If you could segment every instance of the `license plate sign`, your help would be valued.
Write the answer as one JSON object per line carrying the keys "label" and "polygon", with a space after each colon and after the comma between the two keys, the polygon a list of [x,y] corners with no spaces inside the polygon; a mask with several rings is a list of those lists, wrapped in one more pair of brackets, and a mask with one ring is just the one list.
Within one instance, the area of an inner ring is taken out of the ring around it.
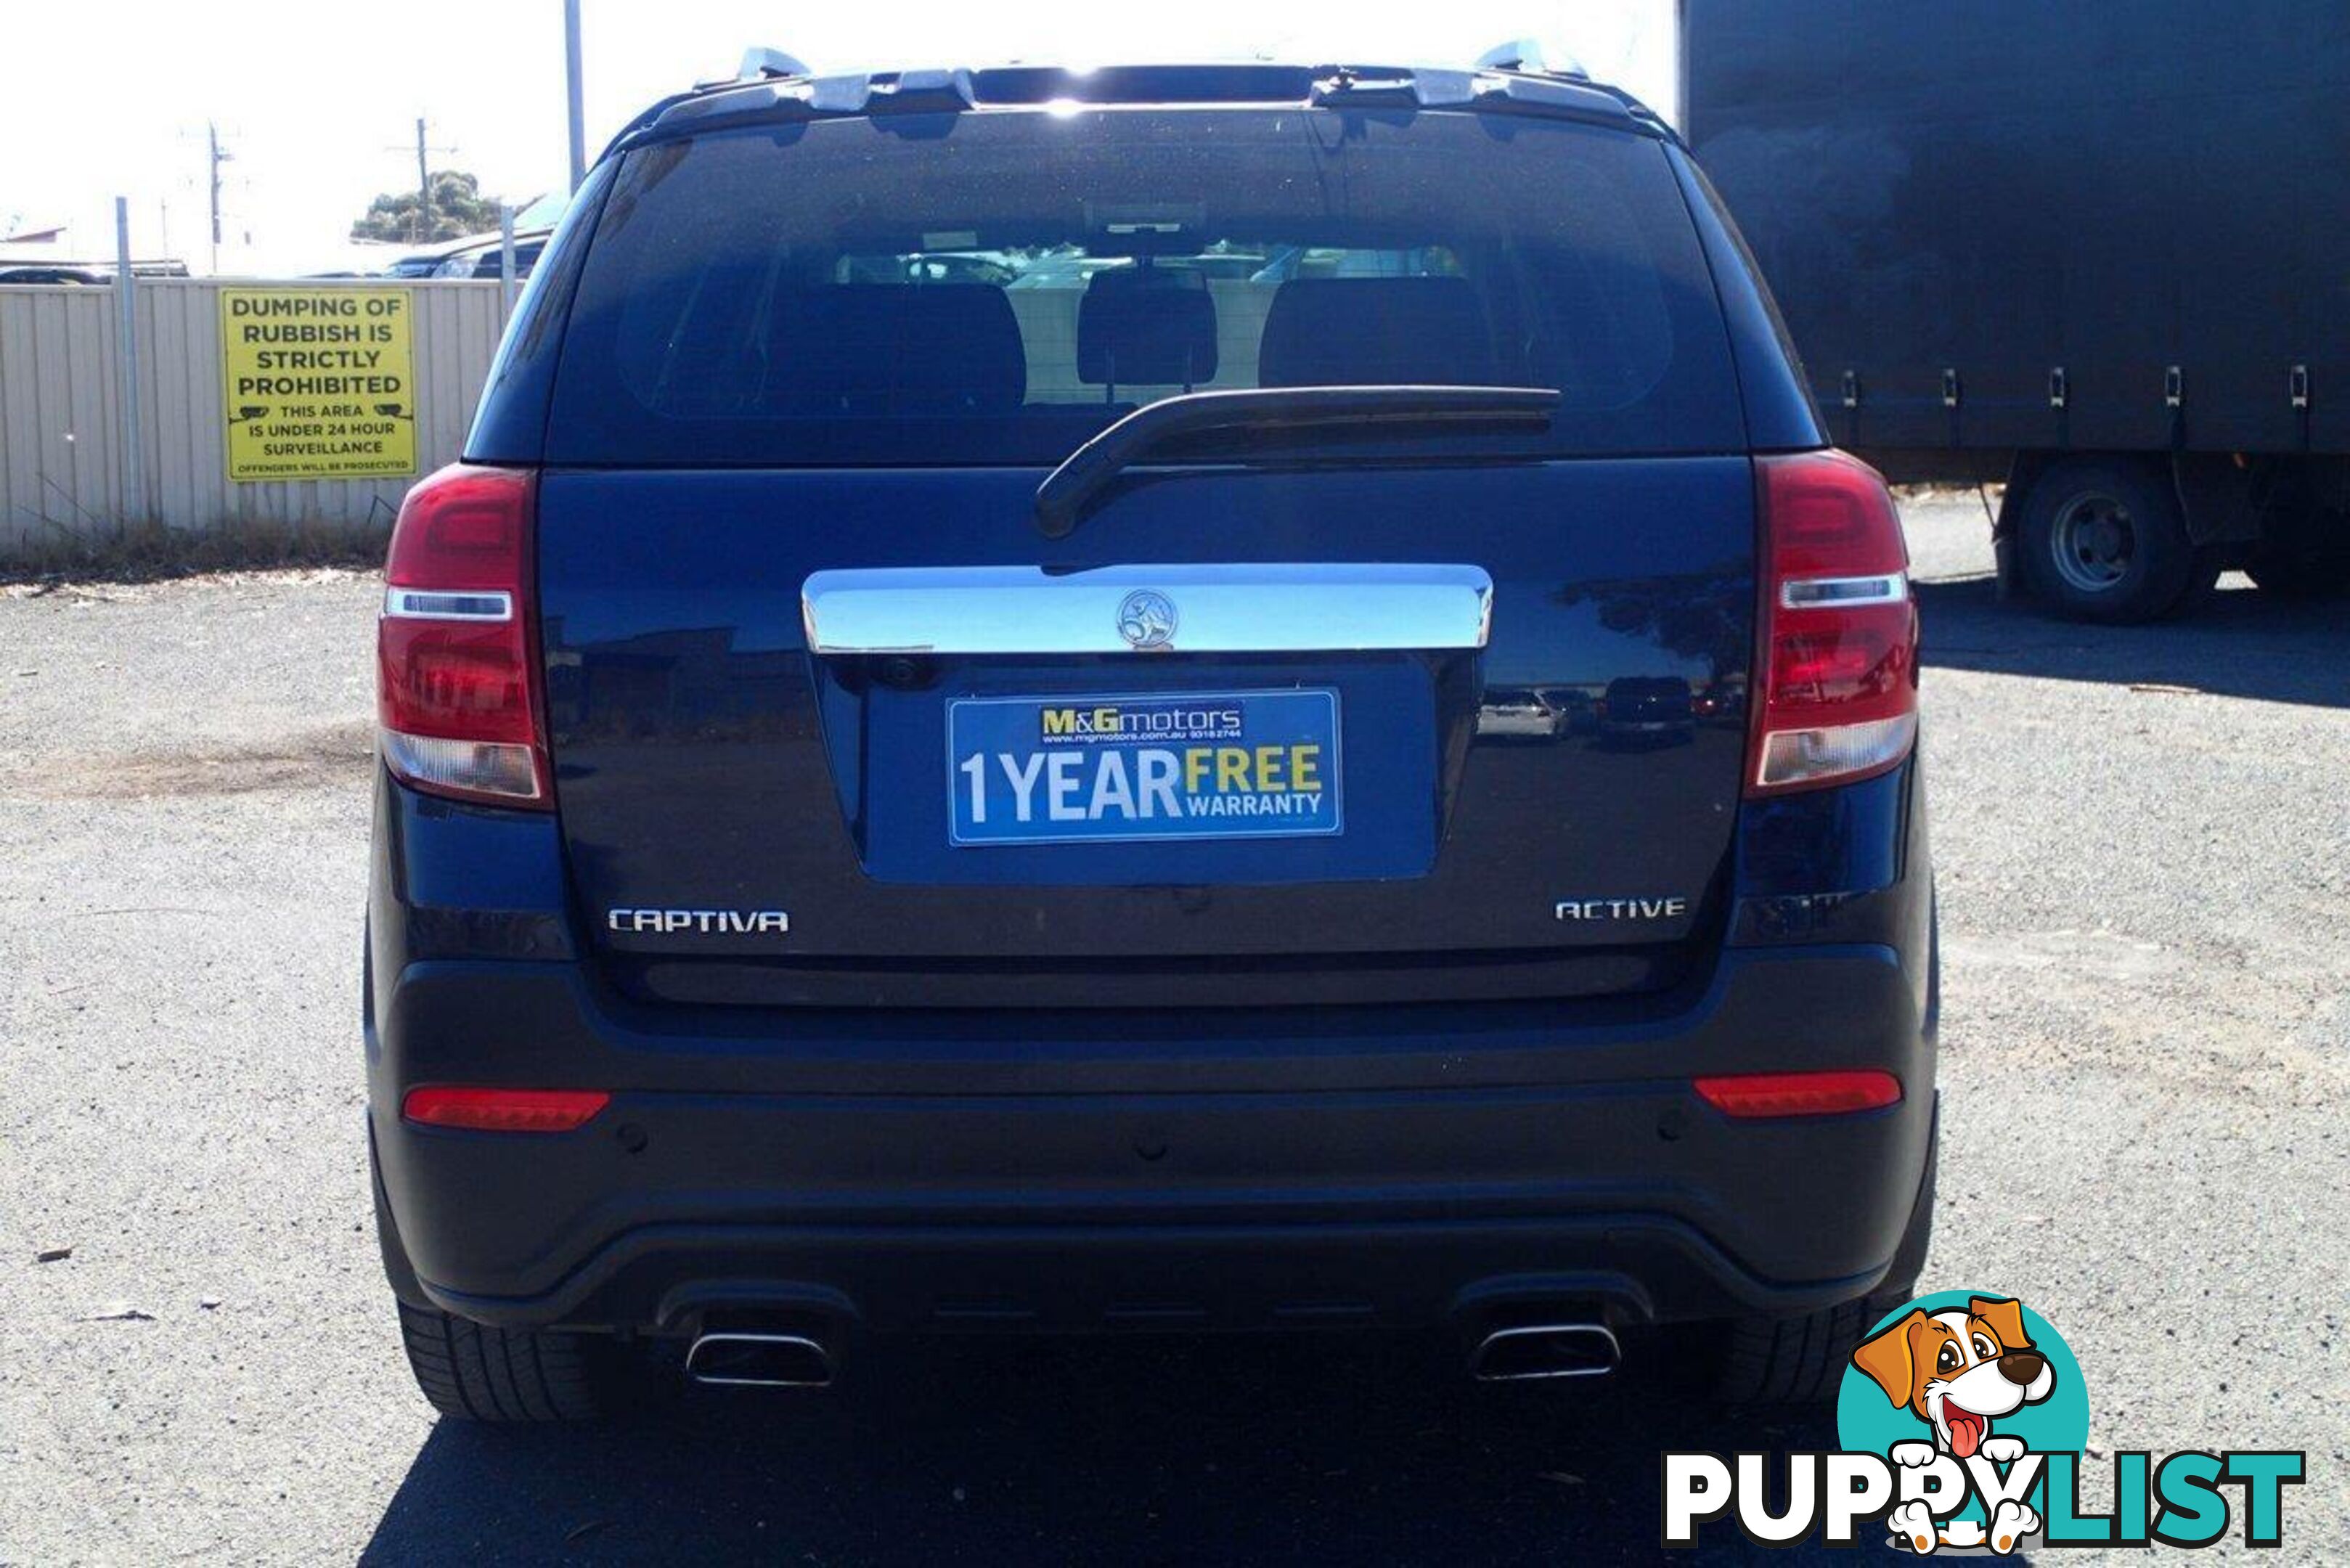
{"label": "license plate sign", "polygon": [[961,699],[948,703],[950,838],[958,846],[1336,835],[1341,831],[1338,699],[1333,690],[1306,690],[1114,696]]}

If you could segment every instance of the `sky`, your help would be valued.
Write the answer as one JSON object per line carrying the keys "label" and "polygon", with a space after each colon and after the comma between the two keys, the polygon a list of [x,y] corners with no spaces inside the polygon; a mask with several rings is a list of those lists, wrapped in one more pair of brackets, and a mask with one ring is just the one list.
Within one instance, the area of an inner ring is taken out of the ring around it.
{"label": "sky", "polygon": [[[564,184],[567,163],[561,0],[407,0],[359,6],[344,0],[125,0],[62,5],[8,0],[0,92],[0,234],[67,223],[74,253],[112,257],[112,198],[129,198],[133,254],[176,256],[207,272],[206,124],[216,125],[225,151],[222,270],[317,270],[351,264],[347,228],[378,192],[415,187],[415,119],[425,117],[432,166],[475,172],[485,194],[523,202]],[[1184,0],[1180,3],[905,0],[800,7],[768,0],[581,0],[588,157],[642,105],[695,80],[732,76],[745,46],[772,45],[823,70],[1034,60],[1071,63],[1248,57],[1462,64],[1503,39],[1532,36],[1673,115],[1674,0]]]}

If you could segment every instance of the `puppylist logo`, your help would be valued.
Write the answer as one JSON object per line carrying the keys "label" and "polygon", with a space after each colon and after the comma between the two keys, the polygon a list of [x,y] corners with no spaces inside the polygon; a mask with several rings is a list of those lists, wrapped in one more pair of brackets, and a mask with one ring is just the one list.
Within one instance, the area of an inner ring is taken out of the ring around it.
{"label": "puppylist logo", "polygon": [[1827,1453],[1666,1453],[1663,1463],[1664,1544],[1695,1546],[1704,1527],[1736,1528],[1755,1543],[1781,1546],[1814,1537],[1845,1547],[1882,1528],[1887,1545],[1920,1555],[2002,1555],[2041,1547],[2204,1547],[2223,1540],[2240,1506],[2245,1544],[2274,1548],[2282,1538],[2282,1488],[2305,1479],[2302,1452],[2188,1450],[2163,1456],[2127,1450],[2116,1453],[2112,1495],[2101,1505],[2081,1498],[2080,1461],[2090,1428],[2086,1386],[2076,1358],[2047,1320],[2013,1297],[1950,1291],[1920,1298],[1877,1323],[1848,1361],[1837,1403],[1838,1451]]}

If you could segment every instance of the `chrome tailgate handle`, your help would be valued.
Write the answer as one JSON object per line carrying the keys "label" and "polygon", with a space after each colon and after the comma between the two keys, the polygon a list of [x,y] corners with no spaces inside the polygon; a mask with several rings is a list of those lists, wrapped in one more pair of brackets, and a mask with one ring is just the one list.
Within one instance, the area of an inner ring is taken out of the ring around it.
{"label": "chrome tailgate handle", "polygon": [[819,654],[1089,655],[1163,652],[1279,653],[1482,649],[1490,633],[1493,584],[1484,569],[1462,564],[1339,563],[1136,565],[1055,574],[1033,566],[819,570],[802,587],[803,622],[809,649]]}

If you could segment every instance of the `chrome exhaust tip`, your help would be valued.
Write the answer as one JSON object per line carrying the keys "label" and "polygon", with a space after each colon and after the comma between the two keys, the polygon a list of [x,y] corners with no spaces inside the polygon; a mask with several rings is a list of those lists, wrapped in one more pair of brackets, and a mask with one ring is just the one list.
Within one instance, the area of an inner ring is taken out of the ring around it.
{"label": "chrome exhaust tip", "polygon": [[836,1371],[831,1354],[820,1341],[800,1334],[782,1333],[721,1332],[703,1334],[692,1342],[685,1360],[686,1375],[695,1382],[710,1386],[782,1387],[823,1387],[833,1382]]}
{"label": "chrome exhaust tip", "polygon": [[1606,1376],[1617,1370],[1622,1360],[1621,1345],[1611,1329],[1600,1323],[1525,1324],[1502,1328],[1485,1334],[1472,1353],[1469,1368],[1478,1381],[1506,1381]]}

